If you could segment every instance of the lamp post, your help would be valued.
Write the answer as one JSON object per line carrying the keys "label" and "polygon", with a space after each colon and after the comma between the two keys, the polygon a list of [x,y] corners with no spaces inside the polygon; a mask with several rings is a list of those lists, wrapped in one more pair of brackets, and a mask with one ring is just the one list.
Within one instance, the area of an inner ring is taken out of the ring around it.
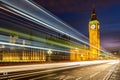
{"label": "lamp post", "polygon": [[51,58],[52,50],[50,49],[47,51],[48,55],[48,61],[51,62]]}
{"label": "lamp post", "polygon": [[2,62],[2,57],[3,59],[2,55],[4,55],[4,51],[5,45],[3,45],[5,44],[1,45],[0,50],[1,54],[0,52],[0,62]]}

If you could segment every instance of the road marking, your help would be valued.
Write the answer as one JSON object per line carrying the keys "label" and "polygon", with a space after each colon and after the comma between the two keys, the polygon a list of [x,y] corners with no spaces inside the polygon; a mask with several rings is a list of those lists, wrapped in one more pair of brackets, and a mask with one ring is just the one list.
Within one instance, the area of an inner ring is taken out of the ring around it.
{"label": "road marking", "polygon": [[70,79],[74,77],[72,76],[67,76],[62,80],[69,80]]}
{"label": "road marking", "polygon": [[57,74],[48,74],[50,75],[41,76],[43,77],[37,77],[29,80],[34,80],[46,77],[49,77]]}
{"label": "road marking", "polygon": [[78,78],[74,80],[79,80],[83,77],[78,77],[80,78]]}
{"label": "road marking", "polygon": [[53,79],[55,79],[64,80],[62,79],[66,76],[64,75],[60,75],[62,76],[58,76]]}
{"label": "road marking", "polygon": [[90,78],[94,77],[95,76],[101,72],[96,72],[98,73],[95,73],[91,75],[90,74]]}
{"label": "road marking", "polygon": [[61,73],[70,73],[67,71],[63,72]]}

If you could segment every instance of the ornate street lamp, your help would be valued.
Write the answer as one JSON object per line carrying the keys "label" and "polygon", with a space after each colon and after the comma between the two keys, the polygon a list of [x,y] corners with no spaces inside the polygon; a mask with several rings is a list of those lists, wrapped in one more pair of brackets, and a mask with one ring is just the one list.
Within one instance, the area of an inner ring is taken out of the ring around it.
{"label": "ornate street lamp", "polygon": [[48,61],[51,62],[51,58],[52,50],[50,49],[47,51],[48,55]]}

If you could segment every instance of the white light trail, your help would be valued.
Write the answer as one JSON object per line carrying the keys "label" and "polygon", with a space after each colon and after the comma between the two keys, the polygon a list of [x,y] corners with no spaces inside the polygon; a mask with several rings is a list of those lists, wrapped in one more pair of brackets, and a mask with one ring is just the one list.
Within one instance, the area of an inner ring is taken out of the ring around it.
{"label": "white light trail", "polygon": [[[78,36],[78,32],[74,30],[75,29],[68,27],[70,26],[66,26],[66,25],[62,23],[62,24],[58,22],[62,22],[58,20],[56,20],[56,18],[49,16],[50,14],[48,16],[48,13],[47,13],[43,10],[39,8],[38,10],[38,8],[36,9],[35,5],[28,1],[29,0],[25,1],[15,1],[17,0],[13,1],[5,0],[3,2],[8,4],[9,5],[11,5],[9,7],[7,6],[8,8],[22,15],[25,15],[23,16],[29,18],[29,20],[33,20],[34,22],[38,24],[39,22],[40,26],[42,23],[44,26],[59,32],[63,34],[65,34],[79,41],[84,43],[85,44],[89,45],[88,41],[87,43],[88,39],[86,42],[86,38],[83,38],[83,35],[80,35],[80,32]],[[41,16],[37,14],[35,16],[35,13],[33,13],[30,11],[26,10],[26,8],[25,7],[17,6],[17,2],[22,2],[23,4],[23,2],[27,4],[25,5],[32,6],[30,7],[38,11],[38,13],[43,14],[41,15],[43,16]],[[52,20],[54,21],[52,22],[47,19],[47,18],[49,18]],[[45,12],[45,15],[42,15],[44,14]],[[57,23],[52,23],[55,22]],[[46,15],[47,17],[46,19]]]}
{"label": "white light trail", "polygon": [[87,39],[89,38],[84,35],[80,33],[76,30],[73,28],[71,28],[73,27],[69,25],[64,22],[58,18],[56,18],[58,17],[52,14],[44,8],[43,7],[39,5],[39,8],[34,2],[27,0],[26,1],[35,7],[39,9],[45,13],[59,22],[67,27],[71,29],[85,38]]}
{"label": "white light trail", "polygon": [[72,66],[70,67],[74,66],[73,67],[76,66],[76,65],[80,67],[81,66],[85,66],[97,64],[108,63],[112,63],[118,61],[116,60],[99,60],[101,61],[97,60],[95,61],[90,61],[76,62],[69,62],[61,63],[47,64],[36,64],[32,65],[34,64],[30,65],[31,64],[27,65],[22,65],[16,66],[18,65],[14,66],[1,66],[0,69],[0,73],[7,72],[23,71],[28,70],[42,69],[52,69],[56,68],[65,67],[65,68],[69,66]]}
{"label": "white light trail", "polygon": [[[47,10],[43,10],[43,8],[39,7],[33,3],[28,0],[11,0],[13,1],[9,0],[3,0],[1,1],[6,4],[4,5],[11,10],[17,13],[23,17],[27,19],[40,25],[42,24],[42,25],[55,31],[57,31],[61,33],[71,37],[77,40],[78,41],[79,41],[87,45],[89,45],[88,40],[89,39],[82,34],[77,31],[66,24],[55,17],[49,13],[48,14]],[[106,51],[102,50],[100,51],[102,51],[106,53]],[[91,45],[92,47],[96,48],[96,47]],[[22,5],[17,5],[19,4],[24,4]]]}
{"label": "white light trail", "polygon": [[[24,45],[19,44],[15,44],[4,42],[0,42],[0,44],[4,45],[15,46],[21,47],[25,48],[23,47],[28,48],[38,49],[47,50],[47,51],[51,48],[46,48],[34,46]],[[60,50],[54,49],[52,49],[52,51],[56,51],[61,52],[70,53],[67,51]]]}

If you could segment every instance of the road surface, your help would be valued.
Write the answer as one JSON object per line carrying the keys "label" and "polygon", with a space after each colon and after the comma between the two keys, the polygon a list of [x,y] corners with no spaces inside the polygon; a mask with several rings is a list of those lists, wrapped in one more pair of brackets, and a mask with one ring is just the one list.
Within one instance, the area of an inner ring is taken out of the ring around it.
{"label": "road surface", "polygon": [[[1,73],[0,78],[3,79],[18,80],[105,80],[106,78],[106,77],[110,71],[114,70],[115,66],[116,68],[117,62],[115,61],[109,61],[111,62],[107,62],[99,64],[86,65],[82,66],[78,64],[74,65],[65,66],[50,68],[39,69],[27,70],[16,71],[15,73],[15,71],[7,73]],[[32,68],[34,68],[33,66]]]}

